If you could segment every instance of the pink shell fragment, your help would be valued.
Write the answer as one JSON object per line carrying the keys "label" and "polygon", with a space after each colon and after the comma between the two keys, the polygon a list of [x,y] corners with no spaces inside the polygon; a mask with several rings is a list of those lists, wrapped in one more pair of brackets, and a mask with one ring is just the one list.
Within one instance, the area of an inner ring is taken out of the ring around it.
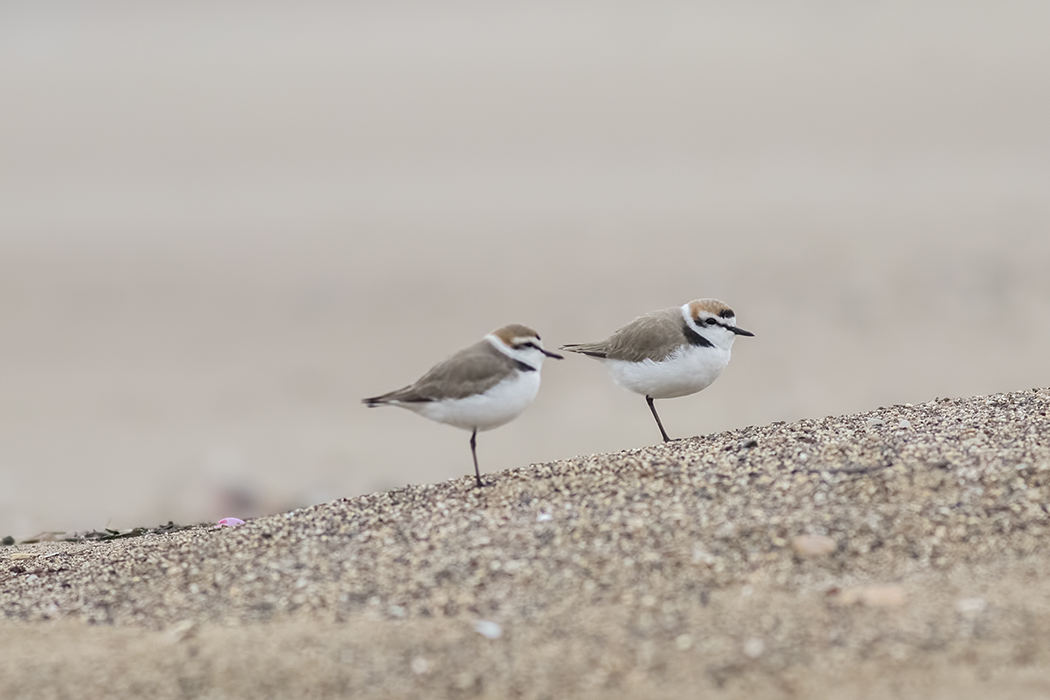
{"label": "pink shell fragment", "polygon": [[244,524],[244,521],[238,518],[234,517],[227,517],[220,519],[217,523],[217,527],[221,527],[228,526],[230,527],[239,525]]}

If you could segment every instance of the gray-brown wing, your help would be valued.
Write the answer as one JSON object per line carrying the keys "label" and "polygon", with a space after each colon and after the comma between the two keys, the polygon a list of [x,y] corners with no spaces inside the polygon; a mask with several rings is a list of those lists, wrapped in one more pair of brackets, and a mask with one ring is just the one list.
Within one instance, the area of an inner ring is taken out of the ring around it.
{"label": "gray-brown wing", "polygon": [[421,402],[445,399],[459,399],[489,390],[517,368],[514,360],[495,349],[487,340],[482,341],[462,350],[433,367],[412,385],[372,399],[365,399],[365,403],[372,405],[394,402]]}
{"label": "gray-brown wing", "polygon": [[665,359],[682,344],[684,323],[679,306],[649,313],[635,319],[612,334],[608,339],[599,342],[562,346],[567,350],[581,353],[600,358],[637,362],[647,359],[658,361]]}

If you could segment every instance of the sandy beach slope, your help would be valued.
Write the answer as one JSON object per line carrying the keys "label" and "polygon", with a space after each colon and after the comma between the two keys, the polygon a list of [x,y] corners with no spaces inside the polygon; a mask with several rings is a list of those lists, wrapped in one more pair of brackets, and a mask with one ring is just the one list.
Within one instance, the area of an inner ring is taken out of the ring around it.
{"label": "sandy beach slope", "polygon": [[0,697],[215,698],[921,697],[1045,697],[1050,691],[1050,417],[1050,389],[964,399],[945,399],[847,416],[747,428],[612,454],[584,456],[489,475],[489,488],[472,489],[472,477],[363,496],[258,519],[233,529],[197,529],[104,542],[53,542],[0,547]]}

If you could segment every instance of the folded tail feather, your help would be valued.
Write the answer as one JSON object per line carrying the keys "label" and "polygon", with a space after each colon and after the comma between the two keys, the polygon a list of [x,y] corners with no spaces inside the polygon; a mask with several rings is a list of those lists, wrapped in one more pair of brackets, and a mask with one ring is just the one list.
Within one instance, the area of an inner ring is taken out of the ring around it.
{"label": "folded tail feather", "polygon": [[585,355],[597,358],[606,358],[607,354],[602,343],[584,343],[582,344],[569,344],[561,346],[560,349]]}
{"label": "folded tail feather", "polygon": [[420,396],[412,396],[411,393],[412,386],[408,386],[379,396],[363,399],[362,401],[368,408],[378,407],[386,405],[392,405],[398,402],[407,403],[415,403],[432,401],[431,398]]}

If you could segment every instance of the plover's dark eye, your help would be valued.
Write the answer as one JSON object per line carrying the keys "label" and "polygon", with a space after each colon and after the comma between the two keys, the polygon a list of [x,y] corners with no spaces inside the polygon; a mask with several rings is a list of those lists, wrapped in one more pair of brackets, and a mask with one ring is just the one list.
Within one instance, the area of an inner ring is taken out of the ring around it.
{"label": "plover's dark eye", "polygon": [[706,325],[713,325],[717,323],[717,321],[713,318],[708,318],[704,321]]}

